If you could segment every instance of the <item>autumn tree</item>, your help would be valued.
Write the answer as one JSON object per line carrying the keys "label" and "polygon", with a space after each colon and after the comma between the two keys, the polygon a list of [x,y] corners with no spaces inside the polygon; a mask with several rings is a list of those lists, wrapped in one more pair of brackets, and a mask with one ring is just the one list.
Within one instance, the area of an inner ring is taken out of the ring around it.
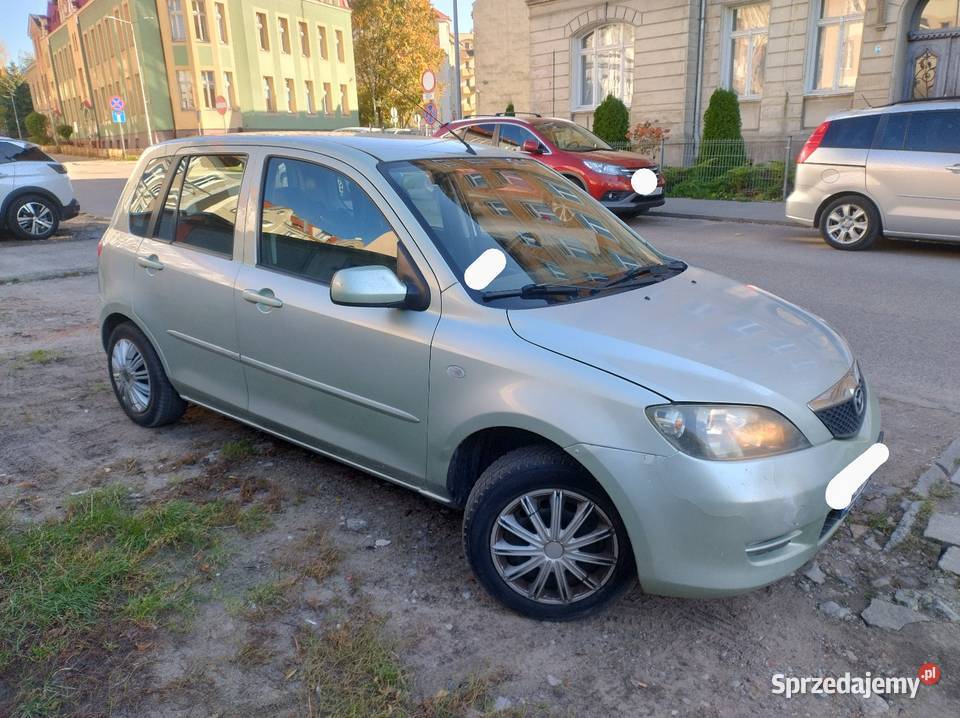
{"label": "autumn tree", "polygon": [[437,29],[434,12],[429,0],[351,0],[355,60],[360,117],[362,123],[383,127],[390,115],[390,107],[396,107],[401,124],[406,124],[421,104],[422,91],[420,80],[422,72],[428,68],[437,71],[443,56],[438,44]]}

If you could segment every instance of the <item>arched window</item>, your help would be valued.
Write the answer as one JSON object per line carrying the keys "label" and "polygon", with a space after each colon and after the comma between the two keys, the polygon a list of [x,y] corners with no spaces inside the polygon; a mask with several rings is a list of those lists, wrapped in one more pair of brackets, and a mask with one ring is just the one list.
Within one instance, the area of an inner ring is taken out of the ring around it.
{"label": "arched window", "polygon": [[625,24],[608,24],[593,29],[574,39],[575,61],[573,65],[574,109],[591,109],[597,106],[609,93],[621,99],[629,108],[632,100],[634,59],[634,32],[632,26]]}
{"label": "arched window", "polygon": [[928,0],[918,14],[918,21],[914,30],[921,32],[933,32],[953,28],[960,28],[960,0]]}

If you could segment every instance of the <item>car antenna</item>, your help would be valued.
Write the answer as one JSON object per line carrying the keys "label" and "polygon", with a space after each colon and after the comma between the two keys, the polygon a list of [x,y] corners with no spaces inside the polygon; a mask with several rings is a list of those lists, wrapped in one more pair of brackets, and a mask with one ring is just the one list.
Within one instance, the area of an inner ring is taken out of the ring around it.
{"label": "car antenna", "polygon": [[868,108],[873,109],[874,109],[874,107],[869,101],[863,93],[861,91],[861,98]]}
{"label": "car antenna", "polygon": [[[470,154],[475,155],[477,154],[474,148],[461,136],[456,133],[453,128],[449,128],[449,133],[461,143],[467,150]],[[413,103],[422,111],[426,114],[426,109],[418,103]],[[449,126],[450,121],[441,124],[438,129],[442,129]]]}

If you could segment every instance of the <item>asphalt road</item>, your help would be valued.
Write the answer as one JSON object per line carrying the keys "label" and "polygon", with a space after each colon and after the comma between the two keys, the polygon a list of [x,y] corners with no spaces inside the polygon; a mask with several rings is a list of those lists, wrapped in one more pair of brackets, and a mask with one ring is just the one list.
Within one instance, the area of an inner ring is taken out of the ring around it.
{"label": "asphalt road", "polygon": [[[766,289],[822,316],[849,340],[871,384],[886,397],[960,413],[960,246],[883,241],[872,252],[836,252],[823,243],[816,232],[802,228],[646,216],[632,222],[639,232],[661,249],[688,262]],[[67,164],[83,211],[109,218],[134,163],[61,157]]]}

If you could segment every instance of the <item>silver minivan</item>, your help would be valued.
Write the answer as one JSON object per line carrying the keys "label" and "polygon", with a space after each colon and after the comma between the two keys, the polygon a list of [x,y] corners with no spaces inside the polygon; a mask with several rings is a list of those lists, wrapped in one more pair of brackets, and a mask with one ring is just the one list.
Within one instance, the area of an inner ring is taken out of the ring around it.
{"label": "silver minivan", "polygon": [[555,621],[586,615],[613,601],[637,577],[647,592],[681,596],[726,595],[769,584],[799,568],[836,530],[872,470],[881,433],[878,403],[846,342],[818,318],[783,300],[660,253],[579,188],[536,160],[437,139],[243,135],[172,140],[144,152],[100,245],[101,327],[110,380],[123,411],[145,428],[175,422],[192,402],[464,511],[463,549],[479,581],[497,600],[526,615]]}
{"label": "silver minivan", "polygon": [[879,236],[908,239],[960,242],[960,100],[905,103],[835,115],[816,128],[799,155],[794,191],[786,203],[786,217],[819,229],[825,241],[836,249],[857,250],[870,248]]}

